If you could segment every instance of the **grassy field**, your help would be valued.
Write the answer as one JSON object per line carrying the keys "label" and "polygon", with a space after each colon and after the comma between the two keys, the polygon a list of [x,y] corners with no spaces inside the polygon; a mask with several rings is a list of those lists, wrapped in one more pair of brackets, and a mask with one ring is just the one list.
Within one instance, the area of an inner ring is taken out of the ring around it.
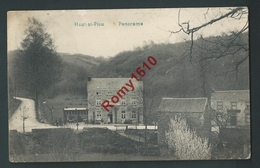
{"label": "grassy field", "polygon": [[172,156],[161,155],[158,147],[148,145],[145,149],[144,143],[135,141],[131,139],[121,135],[117,132],[104,128],[89,128],[82,132],[76,132],[68,128],[64,129],[46,129],[34,130],[33,132],[24,134],[16,131],[10,132],[10,160],[14,162],[39,162],[70,161],[123,161],[127,160],[131,161],[138,160],[161,160],[172,159]]}

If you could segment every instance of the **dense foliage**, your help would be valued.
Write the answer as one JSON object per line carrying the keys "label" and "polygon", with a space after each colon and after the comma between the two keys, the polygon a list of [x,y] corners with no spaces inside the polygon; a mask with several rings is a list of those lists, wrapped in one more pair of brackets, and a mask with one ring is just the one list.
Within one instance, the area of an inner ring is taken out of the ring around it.
{"label": "dense foliage", "polygon": [[88,128],[81,132],[75,132],[71,129],[67,128],[59,129],[43,129],[35,130],[31,133],[23,134],[16,131],[10,131],[10,158],[15,160],[19,157],[24,157],[27,155],[46,155],[49,157],[49,161],[75,161],[80,155],[85,154],[95,153],[112,154],[120,154],[151,155],[156,156],[160,155],[159,148],[154,146],[150,146],[145,150],[144,143],[133,140],[121,135],[115,131],[112,131],[106,128]]}
{"label": "dense foliage", "polygon": [[33,96],[36,101],[36,109],[37,111],[38,96],[44,93],[47,89],[55,84],[59,80],[62,69],[61,65],[61,61],[60,57],[56,53],[54,44],[53,40],[48,32],[47,34],[43,24],[37,20],[33,18],[28,18],[28,27],[25,31],[25,37],[21,43],[21,48],[18,52],[14,60],[14,64],[13,66],[14,70],[14,74],[15,83],[19,83],[19,87],[25,90]]}
{"label": "dense foliage", "polygon": [[181,160],[201,160],[210,159],[211,157],[211,148],[209,144],[209,140],[206,138],[202,138],[197,135],[195,130],[191,130],[187,124],[185,119],[182,119],[177,117],[170,120],[169,130],[165,132],[166,137],[169,149],[173,151],[177,158]]}

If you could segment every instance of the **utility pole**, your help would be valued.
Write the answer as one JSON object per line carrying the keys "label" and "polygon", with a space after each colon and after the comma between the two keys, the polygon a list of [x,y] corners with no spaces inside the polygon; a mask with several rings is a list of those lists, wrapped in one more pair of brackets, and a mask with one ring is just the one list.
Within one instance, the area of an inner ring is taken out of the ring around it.
{"label": "utility pole", "polygon": [[15,80],[15,100],[16,98],[16,78]]}
{"label": "utility pole", "polygon": [[146,151],[147,143],[147,118],[146,111],[146,107],[144,104],[144,117],[145,121],[144,119],[145,123],[145,149]]}
{"label": "utility pole", "polygon": [[143,105],[143,116],[145,127],[145,139],[144,137],[145,143],[145,152],[146,154],[147,142],[147,117],[146,112],[147,114],[146,110],[146,106],[145,99],[146,101],[145,96],[145,89],[144,82],[143,80],[143,85],[140,89],[139,87],[138,93],[139,91],[138,95],[139,93],[139,100]]}
{"label": "utility pole", "polygon": [[28,111],[29,111],[29,107],[27,110],[25,106],[24,106],[22,110],[20,107],[20,111],[22,112],[21,116],[23,123],[23,133],[25,133],[25,120],[29,118],[29,115],[24,114]]}

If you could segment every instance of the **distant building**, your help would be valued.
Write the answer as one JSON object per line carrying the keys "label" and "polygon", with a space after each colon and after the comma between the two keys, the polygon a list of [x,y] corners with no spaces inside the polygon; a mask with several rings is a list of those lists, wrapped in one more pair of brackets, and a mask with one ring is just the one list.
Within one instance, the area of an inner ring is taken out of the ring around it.
{"label": "distant building", "polygon": [[175,118],[175,116],[180,116],[186,118],[187,122],[192,128],[197,129],[197,130],[202,128],[208,131],[209,133],[210,129],[210,118],[208,114],[208,105],[207,98],[162,98],[162,100],[159,106],[157,115],[158,123],[158,145],[162,147],[166,147],[167,145],[165,134],[166,130],[167,132],[169,128],[170,118]]}
{"label": "distant building", "polygon": [[[88,123],[113,123],[115,124],[120,123],[143,123],[143,99],[142,101],[143,95],[143,82],[128,78],[93,78],[89,77],[87,82],[88,102]],[[115,107],[108,107],[109,112],[103,108],[101,104],[105,101],[109,101],[110,105],[112,105]],[[126,82],[128,84],[130,79],[134,87],[134,91],[129,87],[126,86]],[[119,99],[113,99],[116,100],[120,100],[116,103],[112,103],[111,98],[116,95]],[[126,88],[123,88],[124,85]]]}
{"label": "distant building", "polygon": [[228,90],[226,91],[214,91],[211,96],[211,107],[218,112],[226,114],[227,120],[226,126],[221,127],[219,131],[220,133],[220,137],[222,141],[226,148],[233,152],[235,151],[240,154],[239,158],[245,159],[249,159],[251,154],[250,147],[251,149],[250,136],[250,90]]}
{"label": "distant building", "polygon": [[214,91],[211,96],[211,104],[212,108],[220,112],[224,112],[228,114],[229,115],[229,119],[228,124],[230,127],[237,127],[242,126],[240,127],[249,126],[250,124],[250,94],[249,90],[228,90],[226,91]]}

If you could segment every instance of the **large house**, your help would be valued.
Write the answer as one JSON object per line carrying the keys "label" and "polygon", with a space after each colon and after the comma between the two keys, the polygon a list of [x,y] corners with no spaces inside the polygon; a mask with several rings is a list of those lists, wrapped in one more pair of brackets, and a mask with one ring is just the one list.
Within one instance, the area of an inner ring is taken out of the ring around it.
{"label": "large house", "polygon": [[158,122],[158,144],[162,147],[166,147],[167,143],[165,135],[165,131],[168,131],[169,127],[170,119],[175,118],[175,116],[179,116],[184,117],[186,118],[188,123],[192,124],[193,128],[199,129],[202,128],[209,128],[208,133],[210,130],[210,120],[208,116],[207,117],[208,111],[208,103],[207,98],[162,98],[161,102],[159,106],[157,114]]}
{"label": "large house", "polygon": [[143,123],[143,82],[128,78],[93,78],[89,77],[87,82],[88,102],[88,123],[112,123],[116,124],[123,123],[137,123],[135,124]]}
{"label": "large house", "polygon": [[223,112],[227,114],[229,117],[228,123],[227,123],[229,127],[246,127],[250,125],[250,94],[249,90],[229,90],[225,91],[214,91],[211,96],[211,107],[215,110],[219,112]]}

